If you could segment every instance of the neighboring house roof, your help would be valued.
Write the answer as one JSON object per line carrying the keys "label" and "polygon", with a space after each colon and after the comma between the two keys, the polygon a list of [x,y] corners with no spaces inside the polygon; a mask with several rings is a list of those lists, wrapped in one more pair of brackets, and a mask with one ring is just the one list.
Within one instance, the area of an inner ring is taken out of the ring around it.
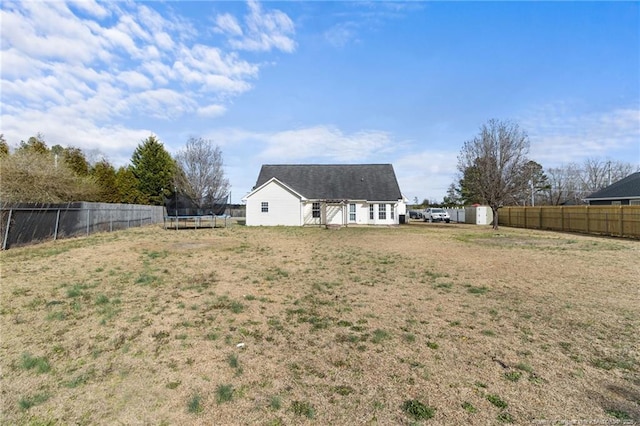
{"label": "neighboring house roof", "polygon": [[636,172],[623,179],[618,181],[603,189],[593,193],[586,198],[588,200],[617,199],[623,199],[640,198],[640,172]]}
{"label": "neighboring house roof", "polygon": [[303,164],[301,165],[263,165],[254,189],[258,188],[274,178],[291,188],[308,199],[327,200],[358,200],[385,201],[398,200],[403,198],[398,185],[392,164],[331,165],[315,165]]}

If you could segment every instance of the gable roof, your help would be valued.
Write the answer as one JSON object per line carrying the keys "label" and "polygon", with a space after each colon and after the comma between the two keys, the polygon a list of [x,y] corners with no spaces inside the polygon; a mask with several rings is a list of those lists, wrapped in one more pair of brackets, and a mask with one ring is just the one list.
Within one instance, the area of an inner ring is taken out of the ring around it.
{"label": "gable roof", "polygon": [[262,165],[254,190],[274,178],[285,184],[308,199],[329,200],[358,200],[381,201],[395,201],[403,198],[402,197],[392,164],[331,165],[318,165],[303,164],[299,165]]}
{"label": "gable roof", "polygon": [[640,198],[640,172],[636,172],[623,179],[616,182],[600,190],[593,193],[586,198],[587,200],[606,199],[619,199]]}

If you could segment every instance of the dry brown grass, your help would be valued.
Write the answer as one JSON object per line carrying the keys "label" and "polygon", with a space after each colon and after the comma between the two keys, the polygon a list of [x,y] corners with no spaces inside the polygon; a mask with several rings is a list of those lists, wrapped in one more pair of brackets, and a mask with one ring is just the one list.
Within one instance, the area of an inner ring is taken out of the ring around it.
{"label": "dry brown grass", "polygon": [[[151,227],[9,250],[0,254],[2,264],[1,311],[2,423],[7,424],[409,424],[415,421],[436,424],[489,424],[573,420],[609,422],[640,422],[640,321],[639,242],[502,228],[498,233],[478,226],[418,224],[394,228],[303,229],[295,228],[235,228],[174,231]],[[421,407],[416,400],[436,410],[428,421],[411,416],[407,407]]]}

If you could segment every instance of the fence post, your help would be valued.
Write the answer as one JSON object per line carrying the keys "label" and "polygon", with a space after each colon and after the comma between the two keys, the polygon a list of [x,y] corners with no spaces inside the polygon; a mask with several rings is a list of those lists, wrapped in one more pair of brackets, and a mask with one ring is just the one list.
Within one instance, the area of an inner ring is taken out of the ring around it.
{"label": "fence post", "polygon": [[585,211],[586,233],[590,233],[590,212],[589,205],[588,205],[586,206],[585,207]]}
{"label": "fence post", "polygon": [[623,213],[624,213],[622,204],[619,207],[619,217],[620,235],[621,237],[624,236],[623,227],[624,223],[623,218]]}
{"label": "fence post", "polygon": [[543,207],[539,207],[539,229],[544,229],[542,223],[543,215],[542,210],[543,212]]}
{"label": "fence post", "polygon": [[113,230],[113,212],[110,208],[109,213],[110,211],[110,232],[114,231]]}
{"label": "fence post", "polygon": [[7,221],[5,233],[3,241],[2,249],[5,250],[6,250],[7,246],[9,230],[13,210],[11,209],[10,208]]}
{"label": "fence post", "polygon": [[91,210],[89,209],[87,209],[86,212],[87,212],[86,229],[86,236],[89,236],[90,228],[90,214]]}
{"label": "fence post", "polygon": [[60,209],[58,209],[57,212],[55,228],[54,233],[54,241],[57,240],[58,229],[59,223],[60,213]]}

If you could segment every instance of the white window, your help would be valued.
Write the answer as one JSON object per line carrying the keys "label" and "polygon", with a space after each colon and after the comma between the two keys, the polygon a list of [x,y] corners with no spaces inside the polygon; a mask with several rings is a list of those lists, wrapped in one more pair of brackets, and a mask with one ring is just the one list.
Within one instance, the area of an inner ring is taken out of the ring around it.
{"label": "white window", "polygon": [[622,204],[621,201],[612,201],[611,205],[621,206],[620,205]]}
{"label": "white window", "polygon": [[385,204],[379,204],[378,207],[378,218],[381,220],[386,220],[386,209],[387,205]]}
{"label": "white window", "polygon": [[390,204],[390,218],[393,220],[395,220],[395,206],[394,204]]}
{"label": "white window", "polygon": [[356,222],[356,204],[349,204],[349,221],[352,222]]}
{"label": "white window", "polygon": [[312,217],[315,218],[320,218],[321,216],[320,203],[318,202],[313,202],[312,205]]}
{"label": "white window", "polygon": [[629,204],[632,205],[640,205],[640,199],[636,200],[630,200]]}
{"label": "white window", "polygon": [[266,213],[270,212],[269,211],[269,203],[267,202],[262,202],[261,205],[261,212]]}
{"label": "white window", "polygon": [[370,220],[374,220],[374,205],[372,204],[370,204],[369,211],[369,218]]}

